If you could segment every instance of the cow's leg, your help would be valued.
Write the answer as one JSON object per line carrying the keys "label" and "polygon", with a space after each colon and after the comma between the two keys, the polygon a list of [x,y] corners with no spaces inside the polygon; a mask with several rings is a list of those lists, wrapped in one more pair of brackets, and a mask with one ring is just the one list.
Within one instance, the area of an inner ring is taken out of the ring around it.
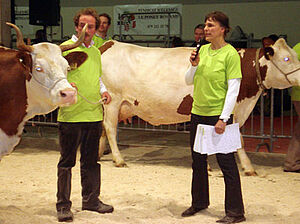
{"label": "cow's leg", "polygon": [[249,158],[248,157],[244,149],[244,143],[242,135],[241,138],[242,148],[241,148],[237,150],[238,156],[240,160],[242,168],[244,171],[245,175],[250,176],[256,176],[257,174],[254,169]]}
{"label": "cow's leg", "polygon": [[[109,105],[105,105],[104,108],[104,118],[103,123],[109,143],[112,152],[112,156],[114,163],[115,161],[115,166],[120,167],[126,166],[126,164],[121,154],[120,153],[117,143],[117,133],[118,117],[120,105],[120,101],[116,100],[116,98],[113,98]],[[99,145],[104,148],[103,145],[104,145],[104,141]],[[104,136],[103,138],[102,135],[100,140],[103,140]]]}
{"label": "cow's leg", "polygon": [[106,139],[107,137],[106,132],[104,126],[102,129],[102,132],[99,145],[99,150],[98,155],[99,159],[101,158],[105,150],[106,146]]}

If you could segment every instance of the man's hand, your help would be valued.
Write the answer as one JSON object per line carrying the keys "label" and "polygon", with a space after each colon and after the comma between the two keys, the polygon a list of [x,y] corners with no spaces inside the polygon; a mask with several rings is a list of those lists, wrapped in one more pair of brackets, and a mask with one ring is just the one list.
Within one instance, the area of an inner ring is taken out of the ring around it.
{"label": "man's hand", "polygon": [[103,103],[105,104],[109,104],[111,101],[111,96],[110,95],[107,91],[103,93],[101,97],[102,97],[103,100],[104,98]]}
{"label": "man's hand", "polygon": [[218,121],[215,126],[215,132],[218,134],[223,134],[225,130],[226,124],[226,122],[221,121],[223,120],[218,120]]}

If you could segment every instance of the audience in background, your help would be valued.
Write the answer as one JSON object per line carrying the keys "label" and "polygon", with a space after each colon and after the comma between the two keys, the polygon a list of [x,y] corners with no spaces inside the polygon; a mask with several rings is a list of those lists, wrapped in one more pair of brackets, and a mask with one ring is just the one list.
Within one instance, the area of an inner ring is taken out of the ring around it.
{"label": "audience in background", "polygon": [[192,45],[190,46],[192,47],[196,47],[198,42],[200,42],[202,46],[203,45],[209,43],[209,42],[205,40],[204,27],[206,26],[203,24],[198,24],[194,29],[194,41]]}
{"label": "audience in background", "polygon": [[95,46],[98,48],[103,45],[106,41],[111,40],[111,36],[110,38],[107,33],[110,27],[111,23],[111,18],[108,14],[104,13],[100,14],[99,13],[100,25],[93,38],[94,43],[94,47]]}

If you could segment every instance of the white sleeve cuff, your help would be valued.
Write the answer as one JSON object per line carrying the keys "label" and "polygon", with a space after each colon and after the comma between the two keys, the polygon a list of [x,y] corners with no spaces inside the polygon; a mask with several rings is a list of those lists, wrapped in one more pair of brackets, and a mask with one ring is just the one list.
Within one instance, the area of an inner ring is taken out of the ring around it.
{"label": "white sleeve cuff", "polygon": [[187,85],[192,85],[194,82],[194,75],[196,71],[198,66],[190,66],[188,70],[185,75],[185,81]]}
{"label": "white sleeve cuff", "polygon": [[101,79],[101,77],[99,78],[100,86],[100,92],[101,96],[104,92],[107,92],[107,90],[104,84]]}
{"label": "white sleeve cuff", "polygon": [[221,114],[219,118],[225,121],[227,121],[230,117],[230,116],[233,111],[239,92],[241,78],[237,78],[235,79],[229,79],[228,82],[228,89],[225,100],[224,106]]}

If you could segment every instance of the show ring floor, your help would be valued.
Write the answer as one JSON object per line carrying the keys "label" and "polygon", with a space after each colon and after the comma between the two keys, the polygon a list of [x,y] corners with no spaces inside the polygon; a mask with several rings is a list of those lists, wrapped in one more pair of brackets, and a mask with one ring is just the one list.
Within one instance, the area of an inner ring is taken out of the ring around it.
{"label": "show ring floor", "polygon": [[[102,171],[101,200],[114,206],[116,210],[111,214],[98,214],[93,212],[81,211],[81,193],[79,169],[79,153],[77,159],[77,163],[73,170],[71,199],[73,203],[74,223],[86,224],[98,223],[113,224],[117,223],[148,224],[176,224],[186,223],[190,224],[211,223],[224,216],[224,181],[214,156],[209,156],[209,162],[213,170],[210,174],[210,199],[211,203],[208,209],[188,218],[183,218],[179,215],[191,204],[190,188],[191,180],[191,160],[187,134],[164,133],[120,130],[119,137],[121,152],[128,166],[127,168],[115,168],[111,160],[111,154],[104,156],[101,161]],[[24,135],[20,144],[12,154],[4,157],[0,163],[0,181],[2,186],[0,192],[0,224],[14,224],[57,223],[55,207],[56,199],[56,168],[59,157],[59,149],[56,129],[52,132],[41,131],[42,138],[31,132],[27,127],[28,132]],[[300,211],[300,173],[283,173],[282,166],[285,155],[280,153],[247,152],[259,176],[253,177],[244,176],[240,169],[247,223],[294,224],[299,223]]]}

